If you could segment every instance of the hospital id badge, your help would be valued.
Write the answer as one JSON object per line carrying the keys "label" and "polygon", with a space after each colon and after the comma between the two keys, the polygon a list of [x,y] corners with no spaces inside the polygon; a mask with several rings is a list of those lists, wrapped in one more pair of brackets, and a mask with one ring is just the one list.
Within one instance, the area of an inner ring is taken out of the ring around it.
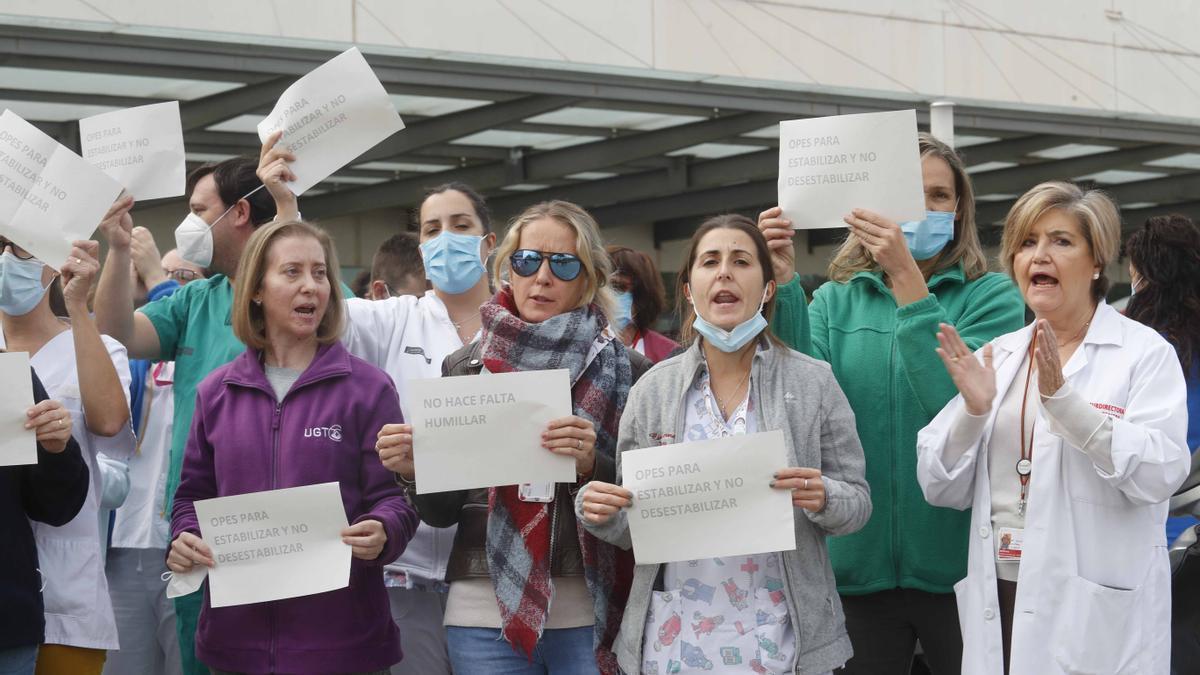
{"label": "hospital id badge", "polygon": [[524,483],[519,485],[519,499],[525,502],[548,503],[553,501],[556,483],[552,482],[544,483]]}
{"label": "hospital id badge", "polygon": [[1023,528],[1014,528],[1002,527],[998,529],[999,547],[997,550],[996,557],[997,562],[1020,562],[1023,543]]}

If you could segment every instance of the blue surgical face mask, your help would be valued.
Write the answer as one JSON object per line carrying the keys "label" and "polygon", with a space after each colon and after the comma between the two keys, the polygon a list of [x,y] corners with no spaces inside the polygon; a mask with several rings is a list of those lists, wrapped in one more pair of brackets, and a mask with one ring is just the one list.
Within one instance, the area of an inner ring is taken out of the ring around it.
{"label": "blue surgical face mask", "polygon": [[43,263],[37,259],[21,260],[8,251],[0,255],[0,312],[12,316],[19,316],[27,314],[37,306],[45,294],[48,286],[41,283]]}
{"label": "blue surgical face mask", "polygon": [[728,353],[736,352],[760,334],[769,325],[762,312],[767,295],[766,288],[758,311],[753,316],[742,322],[729,331],[720,328],[709,322],[702,317],[695,305],[694,299],[691,300],[695,316],[693,328],[709,342],[722,351]]}
{"label": "blue surgical face mask", "polygon": [[633,323],[633,317],[632,313],[633,305],[633,296],[631,291],[626,291],[615,294],[616,304],[616,311],[613,319],[615,328],[620,331]]}
{"label": "blue surgical face mask", "polygon": [[484,274],[485,269],[481,256],[481,248],[482,236],[457,234],[444,229],[438,236],[420,245],[427,278],[435,288],[451,295],[464,293],[475,285]]}
{"label": "blue surgical face mask", "polygon": [[927,211],[925,220],[919,221],[912,221],[900,224],[900,228],[904,234],[909,249],[915,260],[921,261],[929,259],[939,254],[953,238],[956,210],[951,212]]}

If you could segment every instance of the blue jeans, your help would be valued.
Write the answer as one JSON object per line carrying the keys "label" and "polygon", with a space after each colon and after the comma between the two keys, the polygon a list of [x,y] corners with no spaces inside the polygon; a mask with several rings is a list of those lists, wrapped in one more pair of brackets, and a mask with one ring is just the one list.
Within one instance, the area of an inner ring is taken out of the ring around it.
{"label": "blue jeans", "polygon": [[459,675],[598,675],[593,646],[593,627],[545,630],[535,648],[532,661],[504,641],[499,629],[447,626],[446,631],[447,644],[454,672]]}
{"label": "blue jeans", "polygon": [[0,675],[34,675],[35,667],[38,650],[38,645],[25,646],[0,650]]}

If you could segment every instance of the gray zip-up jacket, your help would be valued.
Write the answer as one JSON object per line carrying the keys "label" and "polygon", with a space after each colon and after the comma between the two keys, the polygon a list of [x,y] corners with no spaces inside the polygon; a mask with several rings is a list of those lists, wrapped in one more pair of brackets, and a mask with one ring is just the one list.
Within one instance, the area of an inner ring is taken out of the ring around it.
{"label": "gray zip-up jacket", "polygon": [[[797,634],[796,673],[824,673],[843,665],[853,654],[844,623],[844,616],[826,546],[826,536],[852,533],[866,524],[871,512],[870,490],[865,480],[864,454],[856,431],[853,412],[827,364],[764,340],[752,363],[751,383],[758,431],[783,430],[791,466],[820,467],[827,498],[825,509],[816,514],[797,508],[795,521],[797,548],[782,554],[789,608]],[[705,367],[699,341],[684,353],[660,363],[645,374],[632,389],[620,422],[617,452],[617,482],[621,482],[621,453],[627,450],[676,443],[684,436],[686,394]],[[621,668],[628,673],[639,673],[642,659],[643,635],[652,593],[660,582],[661,565],[637,565],[615,650]],[[576,511],[580,522],[597,537],[627,549],[631,547],[627,516],[623,510],[603,525],[590,524],[582,515],[581,506],[586,487],[576,497]]]}

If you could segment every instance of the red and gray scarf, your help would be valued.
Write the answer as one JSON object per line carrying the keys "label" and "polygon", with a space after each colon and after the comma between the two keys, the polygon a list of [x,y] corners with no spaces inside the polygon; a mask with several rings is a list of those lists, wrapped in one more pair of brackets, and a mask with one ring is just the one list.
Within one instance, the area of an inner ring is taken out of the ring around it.
{"label": "red and gray scarf", "polygon": [[[593,422],[597,435],[596,452],[614,456],[619,420],[632,382],[631,366],[620,340],[609,340],[592,359],[587,358],[608,322],[595,304],[533,324],[519,319],[511,291],[504,288],[482,308],[482,358],[487,371],[496,373],[566,368],[571,373],[573,414]],[[517,485],[490,489],[486,553],[501,615],[503,637],[530,658],[545,626],[553,591],[550,569],[551,504],[520,501]],[[611,648],[617,635],[632,578],[633,555],[596,538],[577,525],[587,584],[594,603],[596,660],[603,674],[619,672]]]}

